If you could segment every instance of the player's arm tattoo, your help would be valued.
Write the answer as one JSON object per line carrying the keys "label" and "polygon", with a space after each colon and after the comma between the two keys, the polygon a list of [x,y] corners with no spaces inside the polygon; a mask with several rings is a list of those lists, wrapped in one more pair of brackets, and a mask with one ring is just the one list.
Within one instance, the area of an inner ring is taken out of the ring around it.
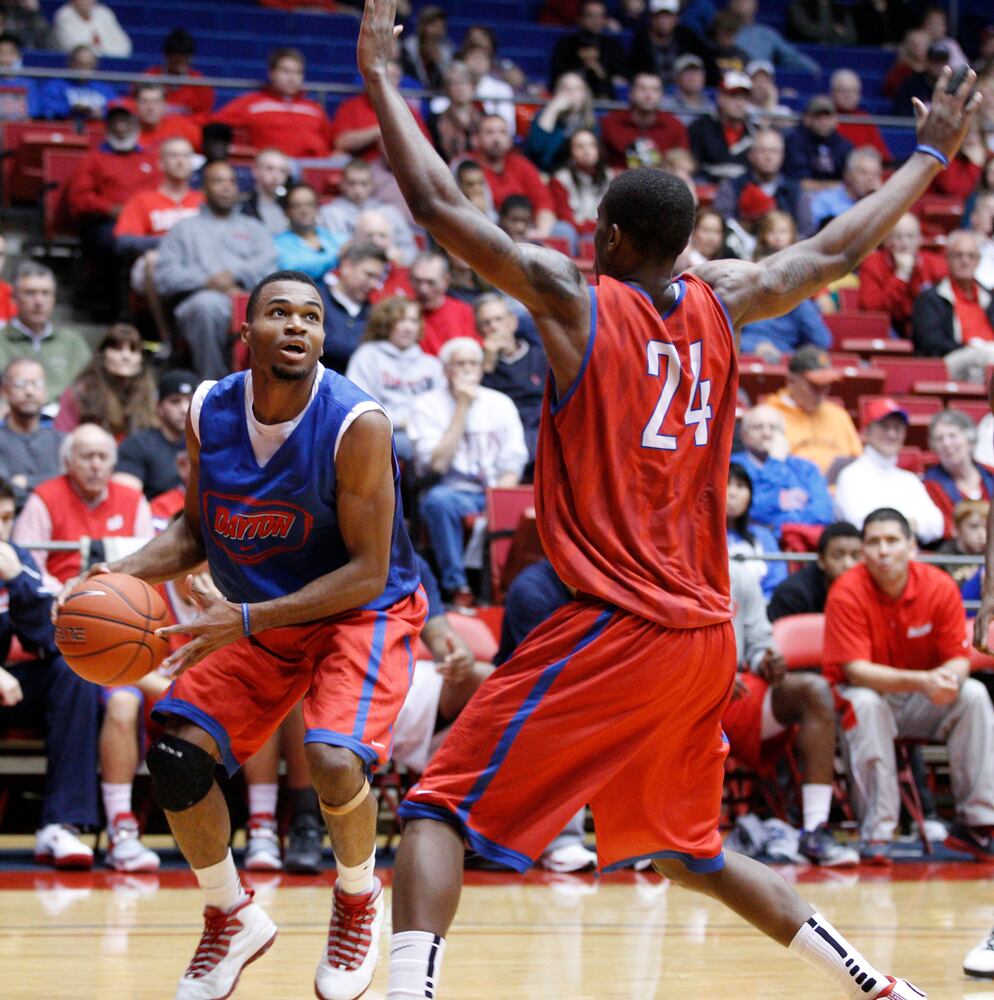
{"label": "player's arm tattoo", "polygon": [[771,257],[765,267],[761,269],[760,287],[765,294],[782,295],[803,289],[812,284],[822,286],[829,280],[832,262],[823,255],[798,248],[795,252]]}

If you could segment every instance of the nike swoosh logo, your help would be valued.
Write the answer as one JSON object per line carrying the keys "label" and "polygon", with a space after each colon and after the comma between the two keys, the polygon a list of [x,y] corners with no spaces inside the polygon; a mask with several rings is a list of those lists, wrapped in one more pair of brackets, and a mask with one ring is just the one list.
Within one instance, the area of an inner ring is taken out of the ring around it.
{"label": "nike swoosh logo", "polygon": [[375,741],[371,741],[371,745],[378,748],[383,749],[385,749],[385,745],[379,742]]}

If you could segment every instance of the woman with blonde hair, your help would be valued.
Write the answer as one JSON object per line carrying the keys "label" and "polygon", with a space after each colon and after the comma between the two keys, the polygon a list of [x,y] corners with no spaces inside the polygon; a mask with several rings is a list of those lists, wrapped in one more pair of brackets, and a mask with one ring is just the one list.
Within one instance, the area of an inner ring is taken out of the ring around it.
{"label": "woman with blonde hair", "polygon": [[55,429],[67,432],[84,423],[94,423],[109,432],[118,442],[130,434],[156,425],[156,389],[154,380],[144,358],[141,335],[133,325],[118,323],[110,327],[88,365],[61,396],[59,410],[54,423]]}
{"label": "woman with blonde hair", "polygon": [[408,460],[412,455],[412,447],[406,429],[411,407],[417,396],[446,384],[441,362],[435,357],[424,352],[419,345],[424,330],[420,307],[412,300],[396,296],[377,303],[370,312],[362,340],[349,362],[345,376],[381,403],[393,423],[396,453],[401,460]]}

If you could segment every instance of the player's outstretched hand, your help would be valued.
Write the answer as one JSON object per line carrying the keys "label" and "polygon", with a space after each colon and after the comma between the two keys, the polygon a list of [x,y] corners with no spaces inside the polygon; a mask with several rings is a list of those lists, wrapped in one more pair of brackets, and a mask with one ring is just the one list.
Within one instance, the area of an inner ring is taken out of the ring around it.
{"label": "player's outstretched hand", "polygon": [[968,70],[965,77],[953,94],[947,91],[953,74],[947,65],[940,75],[933,92],[931,104],[928,108],[917,97],[912,100],[915,113],[918,143],[937,148],[951,161],[961,147],[973,117],[983,99],[980,91],[974,92],[977,76],[973,70]]}
{"label": "player's outstretched hand", "polygon": [[976,616],[974,624],[973,644],[975,649],[984,654],[994,656],[994,650],[989,647],[989,634],[991,625],[994,620],[994,600],[984,599]]}
{"label": "player's outstretched hand", "polygon": [[96,575],[107,574],[110,570],[107,564],[102,562],[93,564],[84,572],[77,576],[67,580],[52,605],[51,612],[51,619],[54,623],[68,595],[80,582]]}
{"label": "player's outstretched hand", "polygon": [[193,635],[191,640],[164,660],[158,671],[166,676],[176,677],[192,667],[214,651],[243,637],[243,620],[240,606],[224,599],[199,576],[189,576],[187,582],[190,596],[201,610],[199,614],[192,622],[163,627],[156,630],[156,635],[164,638],[174,634]]}
{"label": "player's outstretched hand", "polygon": [[466,641],[453,630],[445,635],[445,654],[443,658],[436,662],[436,668],[440,676],[445,680],[455,683],[465,680],[475,664],[475,658]]}
{"label": "player's outstretched hand", "polygon": [[395,24],[397,4],[395,0],[366,0],[357,45],[357,62],[360,73],[365,77],[381,72],[385,72],[392,57],[395,39],[401,34],[403,27]]}

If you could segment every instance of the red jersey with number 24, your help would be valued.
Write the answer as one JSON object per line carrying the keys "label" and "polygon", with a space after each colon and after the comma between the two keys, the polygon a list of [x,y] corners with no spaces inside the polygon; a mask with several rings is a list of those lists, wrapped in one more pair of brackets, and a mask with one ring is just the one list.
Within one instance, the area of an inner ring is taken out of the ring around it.
{"label": "red jersey with number 24", "polygon": [[676,279],[677,302],[662,316],[642,289],[604,276],[591,290],[591,332],[579,377],[560,400],[551,376],[546,391],[535,473],[537,521],[544,549],[561,579],[576,590],[671,628],[695,628],[731,620],[726,535],[726,492],[735,416],[738,376],[734,338],[724,306],[707,284],[691,274]]}

